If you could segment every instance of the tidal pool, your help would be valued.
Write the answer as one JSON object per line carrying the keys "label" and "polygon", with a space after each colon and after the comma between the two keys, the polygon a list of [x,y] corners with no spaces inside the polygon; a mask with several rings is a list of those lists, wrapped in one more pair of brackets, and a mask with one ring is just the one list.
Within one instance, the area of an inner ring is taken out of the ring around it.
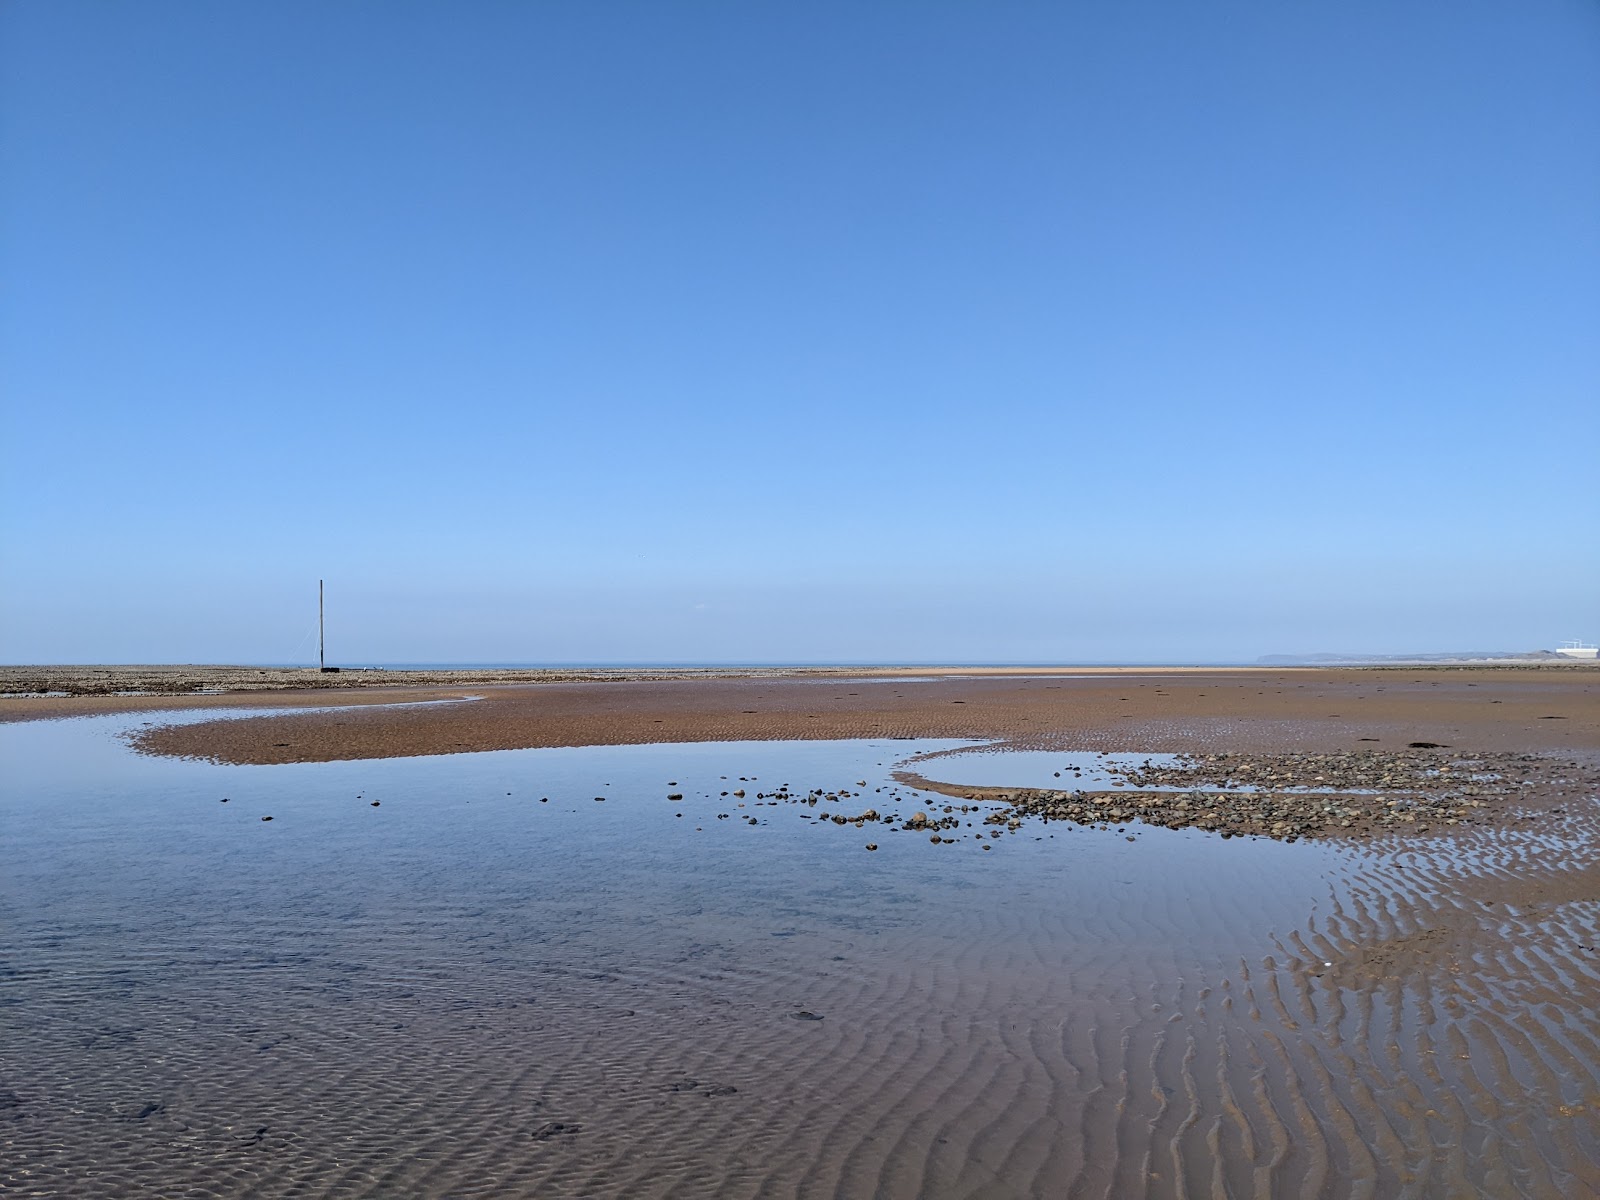
{"label": "tidal pool", "polygon": [[[818,815],[941,809],[947,801],[893,781],[904,758],[963,745],[949,741],[768,742],[547,749],[265,767],[138,757],[118,735],[146,716],[0,724],[0,1067],[0,1189],[15,1196],[930,1195],[1196,1194],[1218,1180],[1244,1193],[1264,1180],[1293,1192],[1328,1177],[1379,1190],[1395,1179],[1495,1181],[1485,1156],[1448,1149],[1524,1117],[1513,1095],[1486,1108],[1461,1074],[1428,1063],[1414,995],[1346,1009],[1334,977],[1358,940],[1407,934],[1427,870],[1391,881],[1382,857],[1313,844],[1229,842],[1195,831],[1108,832],[1050,825],[991,840],[977,816],[952,845],[881,824],[835,826]],[[1575,1181],[1590,1128],[1576,1126],[1517,1153],[1526,1193]],[[1584,1090],[1550,1082],[1539,1045],[1516,1060],[1526,1087],[1581,1104]],[[850,793],[815,805],[758,799],[787,783],[789,795]],[[1385,1129],[1406,1132],[1392,1154],[1361,1149]]]}
{"label": "tidal pool", "polygon": [[1147,754],[995,749],[981,744],[921,752],[913,756],[905,769],[929,780],[961,786],[1099,791],[1125,786],[1115,771],[1147,765],[1166,766],[1178,760],[1174,754]]}

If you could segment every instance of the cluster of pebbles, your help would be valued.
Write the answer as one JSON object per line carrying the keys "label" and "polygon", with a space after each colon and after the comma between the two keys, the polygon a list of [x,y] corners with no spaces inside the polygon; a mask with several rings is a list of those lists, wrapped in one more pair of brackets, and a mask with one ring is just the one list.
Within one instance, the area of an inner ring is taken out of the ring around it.
{"label": "cluster of pebbles", "polygon": [[[714,815],[717,820],[737,819],[752,825],[759,824],[759,818],[749,813],[747,806],[754,807],[789,805],[802,808],[801,817],[816,820],[819,826],[852,826],[860,830],[871,825],[885,826],[890,831],[927,833],[934,844],[952,844],[966,836],[983,837],[981,828],[968,836],[956,833],[963,827],[970,829],[985,810],[979,803],[947,804],[932,814],[919,810],[904,818],[897,812],[881,812],[874,806],[858,811],[829,811],[827,807],[865,798],[865,793],[842,788],[835,789],[813,788],[801,793],[785,784],[772,791],[758,791],[746,802],[746,792],[743,788],[721,791],[720,798],[736,800],[738,809],[747,809],[746,813],[721,812]],[[903,799],[898,788],[890,786],[883,804]],[[666,799],[673,804],[684,800],[684,792],[669,792]],[[855,787],[865,789],[869,784],[859,779]],[[868,843],[866,849],[877,850],[877,843]],[[873,794],[883,794],[886,788],[878,787]],[[822,811],[811,813],[821,805]]]}
{"label": "cluster of pebbles", "polygon": [[[973,840],[988,848],[990,840],[1021,832],[1030,819],[1122,830],[1131,824],[1208,830],[1225,838],[1249,836],[1283,840],[1441,831],[1447,828],[1529,819],[1534,809],[1561,813],[1560,803],[1600,793],[1600,772],[1567,760],[1524,754],[1461,753],[1424,745],[1407,751],[1178,755],[1171,762],[1105,766],[1117,790],[971,788],[942,784],[915,775],[897,775],[901,782],[922,791],[943,792],[952,802],[903,814],[898,809],[914,800],[894,786],[874,788],[875,804],[862,807],[869,793],[846,788],[797,790],[784,785],[747,796],[744,788],[731,786],[720,794],[745,812],[718,812],[715,818],[760,823],[752,808],[792,806],[819,825],[926,834],[934,845]],[[683,802],[683,792],[670,792],[668,801]]]}
{"label": "cluster of pebbles", "polygon": [[1092,792],[1043,789],[967,789],[963,798],[1002,802],[1008,807],[987,817],[984,823],[1016,829],[1023,817],[1107,827],[1135,822],[1170,828],[1192,827],[1220,833],[1222,837],[1259,836],[1292,842],[1300,838],[1369,835],[1384,832],[1426,833],[1449,827],[1503,822],[1538,800],[1540,806],[1597,790],[1600,777],[1569,761],[1515,754],[1452,754],[1421,748],[1405,752],[1381,752],[1183,755],[1171,764],[1107,768],[1130,791]]}

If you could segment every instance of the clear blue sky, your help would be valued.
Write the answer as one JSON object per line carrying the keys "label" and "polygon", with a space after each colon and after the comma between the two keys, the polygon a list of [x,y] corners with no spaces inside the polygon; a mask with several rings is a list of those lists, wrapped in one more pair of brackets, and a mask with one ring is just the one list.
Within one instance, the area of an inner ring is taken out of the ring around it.
{"label": "clear blue sky", "polygon": [[943,660],[1227,660],[1274,652],[1533,648],[1600,632],[1600,6],[1580,0],[1323,3],[137,3],[13,0],[0,8],[1,661],[283,661],[314,654],[315,580],[327,577],[334,661]]}

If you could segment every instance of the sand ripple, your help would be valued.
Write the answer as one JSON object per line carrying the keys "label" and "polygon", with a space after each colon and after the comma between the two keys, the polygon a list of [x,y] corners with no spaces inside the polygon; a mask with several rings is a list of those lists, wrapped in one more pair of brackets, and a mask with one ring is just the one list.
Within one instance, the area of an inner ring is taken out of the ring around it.
{"label": "sand ripple", "polygon": [[[1600,818],[1589,800],[1558,827],[1473,830],[1452,838],[1340,848],[1223,843],[1206,835],[1153,830],[1136,844],[1085,830],[989,855],[886,845],[867,876],[854,829],[773,833],[760,871],[730,829],[701,844],[610,843],[605,861],[540,834],[522,809],[495,816],[502,842],[454,860],[449,829],[423,824],[436,853],[323,870],[313,841],[260,867],[231,828],[171,851],[163,869],[94,885],[8,857],[5,924],[18,932],[0,969],[4,1062],[0,1099],[0,1189],[12,1196],[1041,1196],[1088,1197],[1581,1196],[1600,1190]],[[113,871],[116,849],[79,838],[65,847],[85,871]]]}

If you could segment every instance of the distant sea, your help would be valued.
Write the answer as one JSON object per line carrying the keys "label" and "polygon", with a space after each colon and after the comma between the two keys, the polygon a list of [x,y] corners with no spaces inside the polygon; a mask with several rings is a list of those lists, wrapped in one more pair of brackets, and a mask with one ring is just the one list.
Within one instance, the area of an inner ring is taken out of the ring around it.
{"label": "distant sea", "polygon": [[[1256,664],[1241,660],[1151,660],[1093,660],[1074,662],[930,660],[774,661],[618,661],[592,662],[554,661],[405,662],[339,663],[346,669],[399,670],[485,670],[489,669],[554,670],[774,669],[795,668],[815,669],[906,668],[912,669],[943,667],[1007,669],[1054,669],[1176,666],[1199,667],[1247,666]],[[277,664],[259,663],[250,665],[264,667],[297,667],[309,664]]]}

